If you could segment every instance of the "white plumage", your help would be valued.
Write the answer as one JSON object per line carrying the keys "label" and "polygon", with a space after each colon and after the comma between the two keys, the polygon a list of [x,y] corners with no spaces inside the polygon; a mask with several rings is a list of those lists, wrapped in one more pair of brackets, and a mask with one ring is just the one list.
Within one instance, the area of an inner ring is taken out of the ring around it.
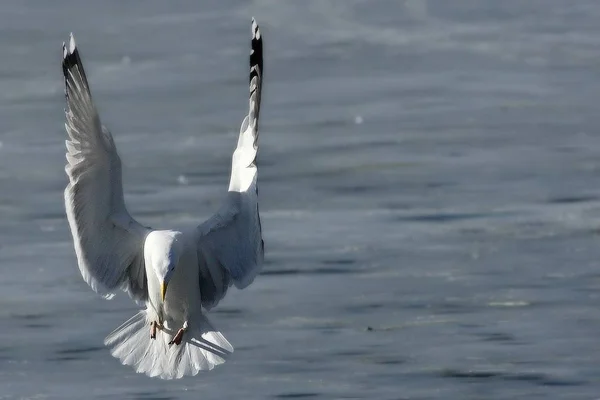
{"label": "white plumage", "polygon": [[147,307],[110,334],[105,341],[113,355],[139,372],[167,379],[191,375],[223,363],[234,347],[214,328],[202,312],[216,306],[233,283],[240,290],[249,285],[260,271],[264,252],[258,207],[257,174],[258,126],[263,69],[262,36],[253,18],[250,63],[250,90],[249,111],[242,123],[238,143],[232,158],[232,167],[229,188],[225,202],[216,214],[195,229],[187,231],[157,231],[142,225],[132,218],[125,206],[122,185],[121,161],[111,134],[102,124],[91,97],[89,86],[73,35],[63,47],[63,66],[66,100],[67,161],[66,170],[69,180],[65,193],[66,211],[73,238],[79,268],[83,278],[95,291],[110,299],[118,289],[126,291],[132,298]]}

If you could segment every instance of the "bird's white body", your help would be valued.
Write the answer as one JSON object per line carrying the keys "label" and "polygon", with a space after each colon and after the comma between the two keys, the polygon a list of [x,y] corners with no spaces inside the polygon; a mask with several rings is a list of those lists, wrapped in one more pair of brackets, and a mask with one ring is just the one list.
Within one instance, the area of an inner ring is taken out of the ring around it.
{"label": "bird's white body", "polygon": [[[158,376],[164,379],[178,378],[187,375],[194,375],[202,370],[208,370],[224,362],[226,358],[234,349],[222,334],[214,329],[204,314],[201,305],[201,294],[198,288],[199,277],[198,259],[193,235],[175,231],[152,231],[147,236],[144,243],[144,253],[149,297],[146,302],[146,308],[113,332],[106,338],[105,343],[112,349],[111,353],[125,364],[133,365],[138,372],[143,372],[150,376]],[[168,242],[168,238],[176,235],[181,244],[181,252],[178,265],[169,281],[169,288],[164,299],[161,298],[161,283],[151,267],[154,263],[154,250],[161,244]],[[168,343],[180,328],[186,328],[186,338],[180,346]],[[149,334],[149,325],[155,321],[160,321],[161,327],[157,332],[156,338],[152,339]]]}
{"label": "bird's white body", "polygon": [[[191,317],[201,312],[201,297],[198,289],[199,275],[198,260],[194,238],[179,231],[152,231],[146,238],[144,242],[144,255],[149,294],[147,316],[150,321],[160,321],[165,327],[177,330]],[[164,300],[161,297],[161,281],[152,270],[153,260],[153,251],[156,247],[158,242],[164,242],[166,237],[178,236],[182,250],[177,267],[174,271],[169,283],[169,289]]]}
{"label": "bird's white body", "polygon": [[145,308],[107,336],[105,343],[122,363],[133,366],[136,371],[167,379],[196,374],[222,363],[233,350],[232,346],[208,321],[204,313],[217,305],[232,284],[241,290],[249,285],[261,270],[264,250],[258,206],[257,174],[258,126],[262,80],[262,38],[257,24],[252,20],[252,48],[250,58],[250,88],[249,111],[242,124],[236,150],[233,155],[229,190],[222,206],[212,217],[194,229],[182,231],[152,229],[139,224],[126,210],[122,188],[121,161],[111,134],[102,124],[92,100],[88,83],[73,36],[63,47],[63,72],[65,76],[67,148],[67,174],[70,182],[65,190],[66,211],[73,238],[79,268],[83,278],[95,291],[111,298],[115,290],[122,289]]}

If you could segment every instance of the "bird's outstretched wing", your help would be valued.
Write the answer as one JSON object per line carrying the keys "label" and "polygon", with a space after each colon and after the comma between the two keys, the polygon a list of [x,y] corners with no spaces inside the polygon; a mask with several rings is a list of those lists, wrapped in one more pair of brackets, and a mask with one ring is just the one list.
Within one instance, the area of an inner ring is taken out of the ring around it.
{"label": "bird's outstretched wing", "polygon": [[88,83],[72,33],[68,44],[63,44],[63,60],[62,65],[65,82],[66,108],[67,158],[66,172],[69,178],[69,183],[65,190],[65,203],[67,216],[72,234],[80,272],[87,283],[97,292],[110,298],[116,289],[126,290],[136,301],[144,301],[147,297],[147,283],[143,251],[144,238],[150,230],[137,223],[129,214],[124,203],[122,184],[121,162],[111,134],[101,123],[92,99]]}
{"label": "bird's outstretched wing", "polygon": [[232,283],[239,289],[245,288],[252,282],[262,267],[264,250],[258,204],[257,172],[258,128],[263,72],[263,48],[261,32],[254,19],[252,19],[252,39],[251,43],[249,85],[250,86],[249,111],[242,123],[238,143],[232,158],[232,168],[228,194],[224,203],[217,213],[197,228],[197,244],[200,273],[200,288],[203,307],[210,309],[218,303]]}

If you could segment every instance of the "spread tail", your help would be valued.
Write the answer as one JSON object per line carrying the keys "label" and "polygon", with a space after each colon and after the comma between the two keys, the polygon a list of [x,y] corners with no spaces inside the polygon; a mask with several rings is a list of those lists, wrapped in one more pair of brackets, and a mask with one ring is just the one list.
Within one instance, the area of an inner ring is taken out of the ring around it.
{"label": "spread tail", "polygon": [[180,345],[168,345],[176,332],[167,328],[157,330],[155,339],[150,338],[150,324],[145,310],[139,312],[107,336],[104,342],[111,350],[111,354],[118,359],[125,365],[130,365],[139,373],[144,373],[149,376],[157,376],[163,379],[178,379],[188,375],[195,375],[202,370],[212,370],[215,366],[224,363],[227,357],[234,349],[221,333],[215,330],[204,314],[199,314],[190,322]]}

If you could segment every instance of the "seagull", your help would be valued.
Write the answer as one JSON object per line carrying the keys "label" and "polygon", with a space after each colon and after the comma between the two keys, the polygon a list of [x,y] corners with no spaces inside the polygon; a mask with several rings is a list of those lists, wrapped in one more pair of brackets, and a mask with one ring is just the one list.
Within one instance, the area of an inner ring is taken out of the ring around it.
{"label": "seagull", "polygon": [[249,86],[249,110],[242,123],[236,149],[233,154],[229,188],[223,204],[213,216],[195,228],[183,230],[156,230],[142,225],[131,216],[125,205],[122,184],[121,160],[111,133],[102,123],[92,99],[88,82],[73,34],[63,46],[62,67],[65,81],[67,149],[65,170],[69,180],[64,194],[66,211],[79,269],[84,281],[96,292],[111,299],[116,291],[122,290],[144,308],[106,337],[104,343],[122,364],[132,366],[137,372],[166,379],[176,379],[212,369],[223,362],[233,351],[233,347],[208,320],[204,313],[217,305],[232,285],[243,290],[255,280],[263,265],[264,249],[258,205],[257,172],[258,130],[263,68],[262,35],[253,17],[250,59]]}

